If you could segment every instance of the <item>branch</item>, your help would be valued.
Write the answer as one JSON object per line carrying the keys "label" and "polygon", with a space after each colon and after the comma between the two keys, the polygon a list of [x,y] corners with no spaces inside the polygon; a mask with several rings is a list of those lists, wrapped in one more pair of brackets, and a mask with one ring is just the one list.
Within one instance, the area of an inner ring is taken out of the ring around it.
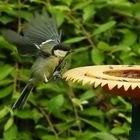
{"label": "branch", "polygon": [[[76,120],[80,121],[80,117],[79,117],[77,109],[75,105],[72,101],[73,100],[71,99],[75,97],[72,87],[69,86],[68,89],[68,95],[72,104],[75,116]],[[79,132],[82,132],[82,129],[80,123],[78,126]]]}
{"label": "branch", "polygon": [[89,33],[85,28],[82,23],[78,23],[80,22],[69,12],[68,14],[75,23],[77,25],[82,29],[83,33],[86,37],[87,40],[90,44],[92,48],[96,48],[96,46],[92,39],[91,40],[91,35]]}
{"label": "branch", "polygon": [[37,106],[38,109],[43,115],[46,119],[54,134],[56,138],[56,140],[59,140],[58,135],[51,120],[49,117],[49,116],[44,110],[42,107]]}

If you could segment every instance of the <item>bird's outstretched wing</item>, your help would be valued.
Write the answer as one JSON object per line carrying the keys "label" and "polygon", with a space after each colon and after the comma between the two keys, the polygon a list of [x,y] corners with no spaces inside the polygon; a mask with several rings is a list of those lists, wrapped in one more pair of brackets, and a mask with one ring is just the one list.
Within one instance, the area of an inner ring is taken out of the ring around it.
{"label": "bird's outstretched wing", "polygon": [[48,54],[50,54],[52,49],[55,45],[59,44],[61,40],[61,34],[59,34],[57,28],[56,21],[54,17],[50,17],[46,11],[43,11],[42,14],[36,13],[32,16],[31,20],[29,23],[25,23],[23,31],[23,36],[11,30],[3,30],[2,32],[5,38],[11,43],[17,46],[17,48],[20,54],[25,55],[36,55],[37,52],[40,48],[40,50],[45,52]]}
{"label": "bird's outstretched wing", "polygon": [[2,32],[3,35],[6,40],[11,43],[15,45],[16,45],[18,52],[22,55],[30,55],[28,56],[36,55],[37,49],[33,43],[26,37],[24,37],[14,31],[5,29],[3,29]]}
{"label": "bird's outstretched wing", "polygon": [[44,10],[42,14],[36,13],[35,13],[31,19],[31,22],[26,24],[25,23],[25,27],[23,31],[24,36],[25,36],[30,39],[33,43],[40,47],[40,49],[44,51],[49,53],[55,45],[59,44],[61,40],[61,34],[59,34],[57,28],[56,21],[54,17],[50,17],[46,11],[45,12]]}

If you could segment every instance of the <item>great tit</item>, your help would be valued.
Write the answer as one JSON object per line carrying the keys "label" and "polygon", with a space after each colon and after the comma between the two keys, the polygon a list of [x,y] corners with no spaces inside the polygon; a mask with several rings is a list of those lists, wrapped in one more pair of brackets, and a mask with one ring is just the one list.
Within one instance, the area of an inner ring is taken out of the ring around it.
{"label": "great tit", "polygon": [[23,31],[23,35],[21,35],[16,32],[12,30],[8,30],[6,29],[2,30],[2,33],[5,39],[16,46],[18,51],[21,55],[28,56],[37,56],[37,58],[34,63],[31,69],[32,73],[31,79],[30,79],[28,83],[23,90],[20,97],[17,100],[12,106],[12,109],[21,108],[23,107],[29,95],[33,89],[35,85],[41,82],[45,82],[46,83],[55,77],[55,76],[59,74],[56,72],[66,56],[72,51],[71,48],[64,46],[61,42],[61,33],[58,33],[56,22],[54,17],[49,16],[47,12],[46,11],[41,14],[37,13],[33,15],[30,22],[25,24],[24,27]]}

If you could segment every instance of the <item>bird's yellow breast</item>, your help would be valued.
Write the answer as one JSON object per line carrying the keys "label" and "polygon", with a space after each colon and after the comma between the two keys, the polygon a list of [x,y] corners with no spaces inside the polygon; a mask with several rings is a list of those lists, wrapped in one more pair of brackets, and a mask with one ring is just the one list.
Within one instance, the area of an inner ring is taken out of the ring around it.
{"label": "bird's yellow breast", "polygon": [[[60,59],[58,57],[52,56],[49,58],[49,61],[46,60],[46,63],[44,67],[46,67],[44,68],[48,70],[46,72],[48,71],[50,75],[47,76],[51,76],[56,68],[59,64],[60,63]],[[48,73],[46,73],[46,74],[47,74]]]}
{"label": "bird's yellow breast", "polygon": [[54,71],[59,64],[61,59],[57,57],[53,56],[51,56],[47,58],[43,58],[41,57],[37,59],[32,67],[32,71],[33,77],[35,80],[36,81],[44,81],[44,74],[48,80],[52,75],[53,75]]}

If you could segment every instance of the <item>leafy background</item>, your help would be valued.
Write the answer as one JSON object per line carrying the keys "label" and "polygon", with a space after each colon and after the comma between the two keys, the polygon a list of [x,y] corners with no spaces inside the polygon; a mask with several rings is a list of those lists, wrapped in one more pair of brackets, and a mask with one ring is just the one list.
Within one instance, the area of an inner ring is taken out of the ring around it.
{"label": "leafy background", "polygon": [[[47,84],[42,84],[36,87],[29,99],[24,109],[13,111],[10,109],[10,105],[18,98],[23,88],[29,79],[31,66],[34,61],[34,58],[22,58],[17,52],[16,48],[5,40],[1,34],[0,37],[0,104],[0,140],[104,140],[127,140],[130,128],[131,118],[131,105],[129,100],[121,97],[113,97],[104,93],[100,88],[95,90],[90,87],[86,87],[76,84],[71,85],[63,81],[59,81]],[[19,32],[22,31],[23,23],[29,21],[32,14],[37,11],[45,9],[51,13],[56,15],[58,26],[63,29],[62,42],[74,49],[75,52],[68,58],[70,68],[88,65],[113,64],[140,64],[140,9],[140,4],[139,0],[59,0],[0,0],[0,28],[9,28]]]}

